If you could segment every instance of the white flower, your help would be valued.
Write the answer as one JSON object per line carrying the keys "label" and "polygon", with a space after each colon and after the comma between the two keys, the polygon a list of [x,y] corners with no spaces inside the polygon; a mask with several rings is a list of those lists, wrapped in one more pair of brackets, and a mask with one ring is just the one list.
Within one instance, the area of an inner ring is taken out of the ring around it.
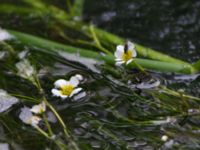
{"label": "white flower", "polygon": [[26,123],[32,125],[33,127],[37,126],[42,119],[38,116],[33,116],[29,118]]}
{"label": "white flower", "polygon": [[124,63],[129,64],[131,62],[132,62],[134,56],[135,58],[137,54],[134,48],[135,47],[134,44],[129,41],[124,45],[118,45],[116,48],[116,50],[114,54],[116,58],[115,61],[116,61],[116,65],[119,66]]}
{"label": "white flower", "polygon": [[29,60],[25,59],[22,60],[15,65],[18,71],[18,72],[17,74],[22,77],[31,81],[34,82],[34,75],[36,72],[34,68],[30,63]]}
{"label": "white flower", "polygon": [[33,115],[31,111],[28,107],[23,107],[25,108],[22,108],[20,113],[19,118],[25,123],[30,125],[34,127],[37,126],[42,119],[38,116]]}
{"label": "white flower", "polygon": [[60,79],[58,80],[54,83],[55,87],[56,88],[52,89],[52,92],[54,96],[61,97],[63,99],[70,97],[71,97],[76,94],[80,92],[82,89],[83,88],[79,88],[77,87],[79,83],[79,81],[76,76],[72,76],[69,81],[63,80],[65,79]]}
{"label": "white flower", "polygon": [[14,37],[7,32],[7,31],[0,28],[0,41],[8,40],[13,38]]}
{"label": "white flower", "polygon": [[43,102],[37,105],[35,105],[29,110],[32,112],[36,114],[41,114],[45,112],[46,110],[46,105],[44,101]]}

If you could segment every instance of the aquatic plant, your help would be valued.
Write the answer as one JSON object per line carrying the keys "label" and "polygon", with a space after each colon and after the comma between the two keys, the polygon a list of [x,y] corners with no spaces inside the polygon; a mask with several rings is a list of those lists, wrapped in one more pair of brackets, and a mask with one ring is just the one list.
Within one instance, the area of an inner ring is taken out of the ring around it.
{"label": "aquatic plant", "polygon": [[[197,134],[199,126],[198,123],[200,113],[199,108],[200,99],[198,96],[198,92],[194,94],[190,91],[184,91],[185,86],[179,87],[173,87],[174,78],[166,81],[162,79],[169,74],[159,74],[158,72],[176,73],[171,77],[179,77],[179,74],[194,74],[200,72],[199,61],[193,64],[177,59],[136,43],[126,42],[126,40],[118,36],[98,28],[81,20],[82,11],[84,2],[83,0],[75,0],[73,4],[68,0],[65,2],[69,9],[65,11],[55,5],[39,0],[24,0],[20,1],[23,5],[17,6],[11,3],[0,4],[0,12],[4,14],[14,14],[20,15],[17,17],[32,19],[31,17],[38,19],[41,28],[44,27],[44,32],[42,28],[40,33],[34,33],[39,27],[29,30],[25,30],[26,20],[23,28],[10,26],[0,30],[0,113],[0,127],[1,141],[10,145],[13,149],[19,145],[24,149],[68,149],[72,150],[87,149],[148,149],[177,148],[190,147],[191,143],[195,143],[199,149],[199,144]],[[180,138],[187,139],[187,137],[191,138],[184,143],[178,142]],[[198,75],[188,75],[189,78],[194,78],[198,81]],[[117,67],[116,62],[121,65],[125,63],[124,67]],[[73,32],[73,35],[68,34],[69,31]],[[6,134],[2,133],[2,129]]]}
{"label": "aquatic plant", "polygon": [[[23,2],[31,6],[31,9],[27,12],[27,8],[21,7],[13,8],[13,6],[9,4],[3,5],[0,6],[0,11],[4,13],[16,13],[20,15],[25,16],[30,13],[34,15],[39,18],[43,16],[49,15],[53,19],[48,20],[50,27],[52,29],[60,36],[66,40],[72,42],[77,45],[92,46],[107,54],[103,59],[109,64],[113,63],[114,58],[110,55],[113,47],[120,44],[124,44],[125,40],[117,36],[97,28],[92,25],[88,25],[80,21],[73,20],[73,16],[81,17],[80,12],[76,15],[69,16],[74,12],[71,7],[69,9],[70,13],[65,12],[61,9],[53,5],[41,2],[40,0],[35,1],[34,3],[29,0],[23,0]],[[135,43],[135,49],[139,55],[150,59],[144,59],[144,61],[140,59],[130,64],[132,67],[136,67],[135,62],[141,66],[148,69],[169,72],[174,72],[192,74],[199,72],[198,63],[190,64],[181,60],[179,60],[168,55],[163,54],[159,52],[143,46]],[[36,45],[44,48],[45,46],[41,39],[33,39],[33,37],[28,37],[23,34],[17,33],[13,31],[9,31],[16,37],[23,42],[28,43],[32,45]],[[86,37],[83,39],[74,39],[64,34],[63,31],[67,28],[71,28],[69,29],[82,34]],[[83,7],[83,2],[84,1],[80,0],[80,2],[76,2],[73,9],[77,10],[79,7]],[[66,46],[64,51],[76,53],[77,51],[73,50],[69,46],[67,50]],[[56,43],[51,43],[51,47],[61,49],[63,49],[63,46],[53,45]],[[94,42],[92,42],[85,40],[88,38]],[[89,53],[93,58],[95,54]],[[48,48],[49,50],[49,45],[46,45]],[[4,9],[8,7],[10,9]],[[88,58],[87,52],[86,53]],[[82,10],[82,8],[79,9]]]}
{"label": "aquatic plant", "polygon": [[135,56],[137,55],[135,50],[134,48],[134,44],[128,41],[124,46],[122,45],[118,45],[116,48],[116,50],[114,54],[116,58],[115,61],[116,59],[116,65],[120,65],[124,63],[128,64],[132,62],[133,61],[133,57],[137,57]]}

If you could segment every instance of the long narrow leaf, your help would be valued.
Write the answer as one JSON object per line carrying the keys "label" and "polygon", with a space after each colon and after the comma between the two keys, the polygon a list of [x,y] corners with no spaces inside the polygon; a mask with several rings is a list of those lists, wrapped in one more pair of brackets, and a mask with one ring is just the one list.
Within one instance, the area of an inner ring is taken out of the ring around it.
{"label": "long narrow leaf", "polygon": [[[115,64],[114,56],[112,55],[100,55],[99,53],[84,49],[70,46],[62,44],[31,35],[15,31],[10,30],[8,31],[24,44],[26,45],[30,45],[35,46],[49,50],[57,52],[57,51],[61,50],[66,52],[75,54],[79,53],[81,57],[91,58],[102,61],[103,60],[107,63],[113,65]],[[198,72],[192,65],[182,64],[178,64],[174,63],[164,62],[152,60],[135,58],[135,62],[147,69],[155,70],[163,72],[174,72],[179,73],[190,74]],[[127,67],[135,67],[135,65],[136,64],[132,63]]]}

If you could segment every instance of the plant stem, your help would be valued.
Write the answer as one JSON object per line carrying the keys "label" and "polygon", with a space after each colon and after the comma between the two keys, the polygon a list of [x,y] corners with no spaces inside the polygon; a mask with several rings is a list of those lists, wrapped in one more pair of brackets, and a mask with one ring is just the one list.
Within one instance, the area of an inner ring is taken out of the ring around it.
{"label": "plant stem", "polygon": [[200,98],[189,95],[183,94],[185,93],[180,93],[167,88],[168,87],[162,86],[162,91],[160,92],[171,95],[178,97],[189,99],[194,99],[192,100],[200,101]]}
{"label": "plant stem", "polygon": [[38,126],[37,125],[33,127],[35,128],[35,129],[44,136],[48,139],[52,140],[51,139],[51,137],[44,131]]}
{"label": "plant stem", "polygon": [[21,98],[28,100],[27,101],[34,102],[37,103],[35,102],[40,102],[40,101],[34,98],[22,95],[16,94],[10,94],[10,95]]}
{"label": "plant stem", "polygon": [[[52,22],[57,23],[64,25],[64,26],[80,32],[89,37],[91,37],[90,32],[90,25],[80,21],[76,21],[72,20],[72,16],[71,16],[61,9],[50,4],[44,3],[37,1],[36,4],[32,2],[25,0],[24,1],[32,5],[34,7],[31,9],[23,7],[21,8],[16,8],[15,6],[11,5],[4,5],[0,6],[0,11],[6,13],[13,13],[13,12],[24,15],[33,14],[39,17],[51,14],[54,19],[51,20]],[[139,55],[148,58],[161,61],[173,63],[177,64],[181,64],[190,65],[189,63],[183,61],[156,51],[150,48],[142,46],[142,45],[135,43],[136,48],[135,48]],[[125,39],[121,38],[118,36],[111,33],[105,31],[96,27],[94,27],[94,31],[96,35],[99,39],[101,41],[110,47],[115,46],[119,44],[125,43]],[[76,0],[73,7],[74,11],[78,9],[79,10],[77,14],[79,16],[81,15],[82,7],[83,9],[84,0]],[[47,9],[40,9],[42,8],[49,8]],[[197,70],[200,70],[199,66]]]}
{"label": "plant stem", "polygon": [[[50,136],[43,130],[38,126],[34,126],[35,129],[41,134],[45,137],[50,140],[52,140],[52,137]],[[56,139],[54,140],[53,140],[57,146],[58,146],[60,150],[68,150],[68,149],[63,143]]]}
{"label": "plant stem", "polygon": [[53,136],[53,133],[50,125],[45,114],[43,114],[44,121],[49,132],[49,135],[52,136]]}
{"label": "plant stem", "polygon": [[46,100],[45,101],[47,105],[56,116],[58,120],[62,126],[65,134],[67,137],[70,137],[69,132],[68,134],[67,128],[65,124],[60,116],[51,104]]}
{"label": "plant stem", "polygon": [[82,17],[82,15],[84,3],[85,0],[74,0],[73,7],[72,8],[73,12],[73,16],[71,17],[75,16],[73,17]]}
{"label": "plant stem", "polygon": [[68,139],[66,140],[70,140],[71,143],[75,149],[75,150],[79,150],[78,146],[77,145],[73,140],[69,133],[68,132],[67,128],[65,124],[60,116],[51,104],[46,100],[46,103],[47,105],[56,116],[61,125],[62,125],[63,129],[63,130],[65,134]]}
{"label": "plant stem", "polygon": [[111,54],[111,52],[110,52],[103,47],[102,46],[94,30],[94,26],[92,25],[90,25],[90,31],[94,41],[95,42],[97,47],[101,50],[107,54]]}
{"label": "plant stem", "polygon": [[71,16],[74,14],[72,7],[71,1],[70,0],[66,0],[66,4],[69,12]]}
{"label": "plant stem", "polygon": [[144,71],[146,70],[133,59],[133,61],[132,61],[135,66],[141,71],[146,74],[148,74]]}
{"label": "plant stem", "polygon": [[[188,64],[188,63],[178,59],[174,58],[170,56],[154,50],[136,43],[133,44],[135,44],[135,48],[138,54],[144,57],[153,59],[161,61],[169,62],[179,64]],[[105,31],[96,27],[94,27],[94,31],[98,37],[100,41],[103,41],[111,45],[113,44],[115,46],[120,44],[125,43],[125,39],[118,37],[118,36],[111,33]],[[66,26],[76,30],[79,31],[81,30],[87,36],[91,29],[90,30],[90,25],[88,25],[82,22],[66,21],[62,20],[56,20],[58,21]],[[83,27],[85,28],[82,28]]]}
{"label": "plant stem", "polygon": [[16,53],[15,52],[15,51],[12,46],[7,43],[4,41],[0,41],[0,46],[2,46],[12,54]]}
{"label": "plant stem", "polygon": [[[43,96],[43,99],[45,103],[51,110],[57,118],[63,128],[64,133],[67,138],[67,140],[71,140],[70,141],[73,146],[75,150],[79,150],[79,149],[77,145],[73,140],[69,133],[68,132],[67,128],[64,122],[60,116],[51,104],[49,103],[44,95],[44,91],[37,76],[35,76],[35,80],[39,91],[40,91]],[[49,131],[51,135],[53,134],[50,126],[47,120],[45,120],[45,122]],[[46,119],[45,117],[44,119]]]}
{"label": "plant stem", "polygon": [[[99,54],[99,53],[84,49],[70,46],[58,43],[48,40],[38,37],[23,33],[9,30],[9,32],[13,35],[24,44],[34,46],[40,47],[44,49],[50,50],[55,52],[62,51],[75,54],[79,53],[81,57],[91,58],[102,61],[102,60],[111,65],[115,65],[115,60],[113,55],[107,55],[103,56]],[[199,70],[191,65],[186,63],[175,63],[165,62],[153,60],[146,59],[134,58],[135,62],[144,68],[148,69],[153,70],[164,72],[172,72],[186,74],[193,74],[199,72],[200,70]],[[130,63],[127,67],[131,68],[137,66],[133,63]]]}

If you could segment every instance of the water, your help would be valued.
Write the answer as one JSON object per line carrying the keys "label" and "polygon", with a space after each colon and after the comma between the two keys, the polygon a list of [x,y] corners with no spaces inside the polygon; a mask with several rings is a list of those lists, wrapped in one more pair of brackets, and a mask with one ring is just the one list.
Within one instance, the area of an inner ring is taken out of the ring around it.
{"label": "water", "polygon": [[138,0],[129,0],[123,1],[119,0],[109,1],[105,0],[99,1],[86,0],[85,18],[87,21],[91,21],[101,27],[111,32],[115,33],[128,39],[132,39],[132,40],[141,44],[161,51],[169,54],[178,58],[192,62],[199,59],[199,52],[200,44],[198,38],[200,27],[199,11],[200,3],[199,1],[184,1],[178,0],[174,1],[170,0],[160,1],[150,1],[146,0],[142,1]]}
{"label": "water", "polygon": [[[18,94],[35,98],[40,100],[41,96],[34,84],[28,80],[20,77],[16,73],[15,64],[25,57],[30,60],[31,64],[38,70],[41,84],[48,100],[60,114],[70,130],[75,140],[82,149],[94,149],[98,150],[107,149],[119,150],[124,149],[200,149],[199,136],[199,101],[188,98],[180,97],[181,93],[187,93],[199,97],[199,75],[179,75],[150,72],[150,77],[140,73],[136,70],[119,70],[120,76],[114,76],[107,70],[95,65],[90,61],[80,60],[77,62],[72,56],[65,53],[53,53],[34,47],[27,46],[22,44],[18,41],[11,41],[10,43],[21,57],[9,53],[2,57],[0,61],[0,88],[11,94]],[[198,60],[200,55],[198,51],[199,45],[198,37],[199,27],[199,2],[179,1],[180,0],[172,1],[169,0],[161,2],[137,1],[95,1],[87,0],[85,5],[84,14],[84,20],[88,22],[91,21],[98,26],[111,32],[134,41],[191,62]],[[11,149],[27,150],[57,149],[55,145],[52,141],[48,140],[39,134],[30,126],[25,124],[19,119],[20,109],[26,106],[31,107],[34,102],[20,98],[20,102],[0,115],[0,147],[8,147]],[[78,100],[71,99],[63,101],[59,98],[53,97],[51,91],[54,87],[53,83],[60,78],[68,79],[74,74],[81,74],[84,78],[80,85],[88,95]],[[39,23],[44,24],[48,22],[48,18],[41,20],[34,17],[30,22],[25,22],[32,17],[25,19],[21,19],[17,15],[11,20],[7,19],[8,16],[1,15],[2,20],[0,24],[3,27],[8,27],[48,38],[48,36],[63,43],[63,39],[58,38],[43,26],[38,28]],[[62,137],[62,128],[52,114],[53,120],[51,124],[57,137]],[[157,87],[157,80],[162,85],[179,92],[179,96],[162,93],[163,87]],[[169,140],[163,141],[161,139],[163,135],[167,135]],[[40,126],[46,130],[43,122]],[[48,113],[52,112],[48,109]],[[10,24],[14,22],[17,24]]]}

